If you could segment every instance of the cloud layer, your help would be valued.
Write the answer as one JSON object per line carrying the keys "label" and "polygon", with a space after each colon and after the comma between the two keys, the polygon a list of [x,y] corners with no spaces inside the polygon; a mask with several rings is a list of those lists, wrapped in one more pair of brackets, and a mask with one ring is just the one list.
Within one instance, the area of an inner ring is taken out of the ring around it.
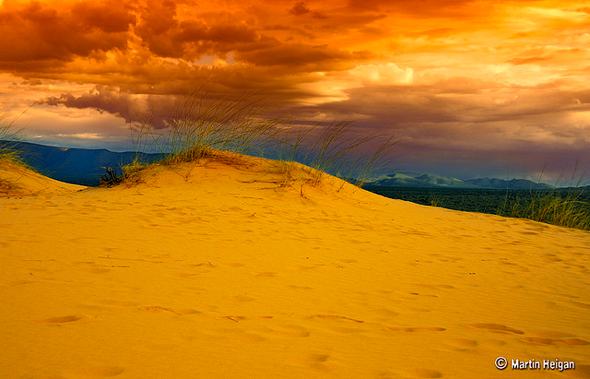
{"label": "cloud layer", "polygon": [[[415,2],[370,0],[278,1],[233,1],[151,0],[32,1],[6,0],[0,6],[0,70],[9,74],[1,77],[0,102],[14,104],[14,97],[33,98],[38,105],[28,109],[32,119],[42,114],[45,125],[28,125],[36,134],[84,136],[98,144],[100,136],[123,139],[124,123],[137,121],[146,106],[156,110],[158,120],[166,117],[167,106],[175,97],[201,90],[216,94],[256,93],[266,98],[270,107],[299,122],[352,119],[359,131],[397,136],[404,156],[391,157],[401,164],[413,160],[433,170],[446,171],[451,167],[472,167],[454,171],[463,176],[491,173],[492,167],[515,166],[525,175],[550,164],[556,173],[576,163],[590,166],[590,91],[587,74],[590,70],[590,10],[584,1],[517,0],[491,2],[480,0],[444,0]],[[94,110],[116,115],[120,124],[109,122],[103,131],[89,130],[82,123],[66,134],[57,124]]]}

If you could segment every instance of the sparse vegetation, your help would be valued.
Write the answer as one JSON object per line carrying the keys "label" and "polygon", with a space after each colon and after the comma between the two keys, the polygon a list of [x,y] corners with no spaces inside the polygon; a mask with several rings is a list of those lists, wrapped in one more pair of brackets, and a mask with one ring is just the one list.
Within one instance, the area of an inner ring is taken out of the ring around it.
{"label": "sparse vegetation", "polygon": [[[312,186],[317,186],[321,183],[323,175],[327,172],[349,179],[358,174],[364,179],[352,181],[361,186],[372,169],[377,166],[381,159],[393,145],[390,139],[378,147],[369,159],[362,159],[361,148],[377,138],[353,128],[351,124],[346,122],[299,125],[295,126],[267,115],[262,101],[254,96],[244,96],[232,99],[222,96],[214,96],[207,94],[197,93],[178,101],[173,115],[164,121],[165,128],[158,128],[147,120],[134,126],[133,131],[137,151],[146,147],[146,142],[151,138],[157,149],[165,154],[161,164],[173,164],[187,162],[196,162],[205,158],[219,160],[228,156],[214,153],[218,151],[227,151],[262,156],[269,150],[280,162],[277,166],[277,171],[283,178],[277,182],[279,188],[289,187],[295,181]],[[137,167],[143,168],[138,156],[133,164]],[[292,162],[300,162],[310,167],[298,166]],[[127,180],[127,175],[123,173],[123,180]]]}
{"label": "sparse vegetation", "polygon": [[437,195],[432,195],[430,201],[430,206],[435,207],[440,207],[440,200]]}
{"label": "sparse vegetation", "polygon": [[579,229],[590,230],[590,187],[577,187],[548,190],[515,190],[447,188],[368,187],[369,190],[387,197],[405,200],[420,204],[440,207],[457,210],[501,215],[506,217],[525,218],[541,222]]}
{"label": "sparse vegetation", "polygon": [[136,184],[141,182],[141,178],[139,174],[147,165],[140,162],[140,160],[136,158],[135,160],[128,164],[122,167],[122,174],[123,180],[131,184]]}
{"label": "sparse vegetation", "polygon": [[530,219],[536,221],[562,226],[587,230],[590,230],[590,202],[582,197],[584,189],[572,188],[564,191],[557,190],[551,191],[533,192],[525,198],[521,197],[507,197],[503,205],[499,208],[497,214],[505,216]]}
{"label": "sparse vegetation", "polygon": [[187,97],[178,104],[176,114],[166,121],[167,128],[161,136],[160,142],[168,151],[163,163],[176,163],[197,161],[202,158],[210,157],[214,150],[223,150],[243,153],[254,151],[260,153],[265,143],[270,140],[275,133],[277,121],[263,117],[262,108],[257,99],[250,99],[244,96],[236,99],[216,98],[198,94]]}
{"label": "sparse vegetation", "polygon": [[[283,151],[286,151],[290,161],[296,161],[309,165],[307,184],[314,186],[320,185],[324,173],[329,173],[362,187],[372,173],[382,162],[384,157],[396,143],[391,138],[387,138],[369,153],[369,158],[364,150],[371,150],[369,145],[377,140],[377,135],[362,135],[361,132],[355,130],[352,124],[347,122],[339,122],[294,128],[281,140]],[[288,164],[285,168],[286,182],[292,179],[293,175],[291,170],[294,166]]]}
{"label": "sparse vegetation", "polygon": [[147,165],[140,162],[139,159],[135,159],[135,160],[128,164],[121,167],[121,171],[119,173],[116,168],[110,167],[105,167],[105,173],[101,176],[100,180],[99,185],[103,187],[111,187],[115,186],[124,182],[131,184],[136,184],[140,182],[141,178],[139,174]]}
{"label": "sparse vegetation", "polygon": [[[528,196],[524,197],[506,195],[504,202],[498,210],[498,214],[510,217],[525,218],[540,222],[578,229],[590,230],[590,197],[580,185],[583,181],[584,174],[578,176],[578,164],[576,164],[569,179],[573,183],[577,183],[575,187],[571,187],[566,189],[558,189],[559,183],[554,184],[557,189],[546,191],[529,191]],[[544,168],[539,175],[537,182],[542,182],[542,178],[544,173]]]}
{"label": "sparse vegetation", "polygon": [[110,167],[105,167],[105,174],[102,175],[100,179],[100,186],[107,187],[111,187],[119,184],[122,183],[124,178],[122,174],[118,174],[114,168]]}
{"label": "sparse vegetation", "polygon": [[0,159],[9,159],[14,160],[18,158],[18,151],[15,149],[14,142],[17,138],[18,134],[14,128],[14,121],[9,122],[4,120],[4,119],[0,114]]}

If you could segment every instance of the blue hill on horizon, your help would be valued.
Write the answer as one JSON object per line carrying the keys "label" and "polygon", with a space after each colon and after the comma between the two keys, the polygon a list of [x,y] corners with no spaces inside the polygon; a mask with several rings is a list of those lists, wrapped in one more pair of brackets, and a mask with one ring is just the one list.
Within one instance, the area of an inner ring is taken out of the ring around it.
{"label": "blue hill on horizon", "polygon": [[10,142],[11,147],[19,152],[20,158],[28,165],[42,174],[57,180],[65,182],[90,186],[95,186],[99,184],[100,178],[105,172],[105,167],[111,167],[120,172],[121,167],[132,162],[139,153],[139,158],[145,162],[155,161],[161,158],[163,154],[155,154],[128,152],[115,152],[105,149],[93,149],[58,147],[43,145],[27,142]]}
{"label": "blue hill on horizon", "polygon": [[[121,167],[131,162],[137,157],[143,162],[153,162],[162,158],[164,154],[127,152],[115,152],[105,149],[97,149],[75,148],[51,146],[28,142],[10,142],[11,146],[19,151],[24,162],[39,172],[49,177],[66,182],[90,186],[98,185],[101,177],[105,172],[107,166],[119,171]],[[396,171],[389,174],[380,176],[368,182],[365,186],[384,187],[444,188],[491,189],[546,190],[556,188],[550,185],[517,178],[508,180],[488,177],[469,179],[460,179],[452,177],[405,171]]]}

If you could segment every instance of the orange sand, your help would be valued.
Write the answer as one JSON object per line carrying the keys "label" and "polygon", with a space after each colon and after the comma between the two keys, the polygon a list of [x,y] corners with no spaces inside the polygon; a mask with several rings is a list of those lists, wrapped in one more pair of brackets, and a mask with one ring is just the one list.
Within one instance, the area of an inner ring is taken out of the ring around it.
{"label": "orange sand", "polygon": [[[245,158],[243,163],[214,161],[148,169],[134,185],[74,192],[77,188],[21,198],[0,198],[0,342],[0,378],[187,378],[234,377],[303,378],[324,377],[355,378],[479,378],[590,377],[590,233],[526,221],[429,207],[387,199],[325,177],[321,186],[315,189],[297,179],[285,186],[279,163]],[[559,358],[576,361],[576,370],[562,373],[537,371],[497,371],[492,364],[497,355],[525,359]]]}

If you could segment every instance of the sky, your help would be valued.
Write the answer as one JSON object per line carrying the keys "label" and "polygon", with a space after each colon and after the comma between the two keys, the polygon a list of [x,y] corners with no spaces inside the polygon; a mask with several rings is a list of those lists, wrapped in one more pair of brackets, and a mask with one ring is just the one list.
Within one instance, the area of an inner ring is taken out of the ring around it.
{"label": "sky", "polygon": [[398,142],[388,158],[392,168],[466,178],[487,176],[536,178],[542,172],[546,180],[561,180],[572,175],[590,175],[590,5],[589,1],[551,0],[426,0],[406,1],[386,0],[258,1],[128,0],[42,1],[0,0],[0,113],[6,119],[14,119],[28,140],[64,146],[105,147],[115,150],[131,149],[129,126],[147,109],[158,108],[163,114],[170,99],[200,90],[237,96],[254,93],[264,98],[269,107],[297,125],[313,122],[349,121],[359,133],[393,136]]}

